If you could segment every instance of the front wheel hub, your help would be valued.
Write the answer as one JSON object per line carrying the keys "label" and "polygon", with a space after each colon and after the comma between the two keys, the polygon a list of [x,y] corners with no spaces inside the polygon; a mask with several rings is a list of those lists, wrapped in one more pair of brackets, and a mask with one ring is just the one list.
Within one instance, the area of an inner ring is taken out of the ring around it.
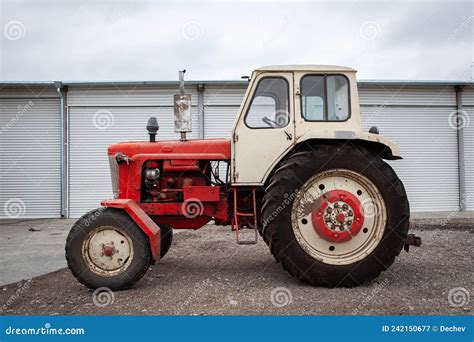
{"label": "front wheel hub", "polygon": [[351,239],[360,232],[364,222],[364,217],[361,204],[357,197],[350,192],[344,190],[334,189],[323,194],[316,200],[314,208],[311,213],[311,220],[316,233],[322,238],[327,241],[338,243],[345,242]]}
{"label": "front wheel hub", "polygon": [[82,247],[84,260],[89,268],[94,272],[100,275],[105,275],[110,276],[118,274],[124,271],[130,264],[133,258],[134,253],[132,240],[128,234],[120,228],[109,226],[103,226],[97,228],[90,233],[83,243]]}

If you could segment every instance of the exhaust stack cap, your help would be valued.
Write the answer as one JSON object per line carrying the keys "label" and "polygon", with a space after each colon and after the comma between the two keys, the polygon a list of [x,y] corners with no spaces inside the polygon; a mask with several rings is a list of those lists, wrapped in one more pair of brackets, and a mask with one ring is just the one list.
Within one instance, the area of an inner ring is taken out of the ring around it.
{"label": "exhaust stack cap", "polygon": [[148,120],[146,128],[150,137],[150,142],[155,142],[156,140],[156,135],[159,128],[158,122],[156,117],[150,117]]}

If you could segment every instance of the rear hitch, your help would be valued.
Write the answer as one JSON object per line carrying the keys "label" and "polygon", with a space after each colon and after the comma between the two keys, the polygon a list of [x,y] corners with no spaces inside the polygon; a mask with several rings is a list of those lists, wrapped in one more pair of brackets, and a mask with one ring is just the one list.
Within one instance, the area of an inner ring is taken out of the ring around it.
{"label": "rear hitch", "polygon": [[416,247],[420,247],[422,243],[421,238],[422,237],[417,236],[414,234],[408,234],[406,238],[403,240],[404,244],[404,250],[407,252],[409,252],[409,247],[412,246]]}

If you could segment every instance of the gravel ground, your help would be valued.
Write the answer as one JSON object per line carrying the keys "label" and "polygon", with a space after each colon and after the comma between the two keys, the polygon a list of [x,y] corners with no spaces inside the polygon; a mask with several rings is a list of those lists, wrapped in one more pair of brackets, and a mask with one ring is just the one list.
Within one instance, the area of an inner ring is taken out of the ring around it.
{"label": "gravel ground", "polygon": [[185,231],[175,235],[175,241],[168,255],[156,265],[152,266],[142,280],[133,289],[95,297],[97,303],[108,304],[99,300],[114,298],[105,308],[94,304],[93,293],[77,282],[67,268],[25,281],[0,287],[0,302],[2,314],[28,315],[113,314],[138,315],[167,314],[173,315],[272,314],[320,315],[327,314],[379,314],[402,315],[431,314],[472,315],[470,302],[458,308],[451,306],[448,301],[448,292],[453,288],[461,287],[472,293],[473,286],[472,261],[473,229],[419,229],[412,231],[423,238],[423,247],[410,249],[410,253],[403,252],[391,268],[370,284],[350,289],[345,288],[331,289],[307,286],[290,277],[273,258],[262,240],[255,246],[239,246],[235,244],[235,237],[229,228],[209,226],[197,231]]}

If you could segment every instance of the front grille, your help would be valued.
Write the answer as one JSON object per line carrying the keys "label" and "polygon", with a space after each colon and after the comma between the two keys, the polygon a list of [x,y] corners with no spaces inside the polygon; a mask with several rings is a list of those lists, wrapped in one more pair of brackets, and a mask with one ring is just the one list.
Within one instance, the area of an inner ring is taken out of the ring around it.
{"label": "front grille", "polygon": [[116,160],[114,155],[108,155],[110,168],[111,175],[112,187],[114,198],[118,198],[119,190],[119,166]]}

